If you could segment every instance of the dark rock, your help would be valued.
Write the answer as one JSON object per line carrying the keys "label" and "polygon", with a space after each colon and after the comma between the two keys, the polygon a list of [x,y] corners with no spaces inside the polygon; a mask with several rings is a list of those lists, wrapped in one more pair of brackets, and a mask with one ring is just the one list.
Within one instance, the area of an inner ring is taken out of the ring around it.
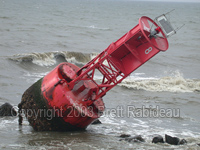
{"label": "dark rock", "polygon": [[178,145],[182,145],[187,143],[188,142],[184,139],[181,139],[178,144]]}
{"label": "dark rock", "polygon": [[200,142],[199,144],[196,145],[200,146]]}
{"label": "dark rock", "polygon": [[92,124],[94,125],[98,124],[102,124],[100,120],[99,119],[95,120]]}
{"label": "dark rock", "polygon": [[130,137],[132,135],[126,134],[122,134],[118,137],[125,138]]}
{"label": "dark rock", "polygon": [[164,143],[163,137],[159,135],[158,135],[153,138],[152,143]]}
{"label": "dark rock", "polygon": [[166,134],[165,135],[165,139],[166,143],[173,145],[178,145],[180,141],[180,139],[176,137],[172,137]]}
{"label": "dark rock", "polygon": [[18,113],[14,110],[12,105],[8,103],[6,103],[0,106],[0,116],[16,116],[17,114]]}
{"label": "dark rock", "polygon": [[200,90],[196,89],[195,92],[200,92]]}
{"label": "dark rock", "polygon": [[129,137],[125,138],[125,141],[132,142],[145,142],[145,141],[142,137],[141,135],[137,135],[133,137]]}

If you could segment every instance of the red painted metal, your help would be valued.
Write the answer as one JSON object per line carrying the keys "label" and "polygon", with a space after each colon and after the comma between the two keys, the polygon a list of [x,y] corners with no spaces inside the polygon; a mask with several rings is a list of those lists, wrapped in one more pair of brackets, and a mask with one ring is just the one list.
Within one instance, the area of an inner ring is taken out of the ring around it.
{"label": "red painted metal", "polygon": [[[62,118],[64,122],[68,123],[73,126],[78,128],[85,129],[91,122],[100,117],[103,112],[105,108],[103,103],[102,98],[107,92],[119,83],[139,67],[155,55],[160,51],[164,51],[168,49],[168,42],[162,30],[154,21],[147,17],[141,17],[138,25],[137,25],[118,40],[110,45],[110,46],[97,56],[81,68],[69,63],[62,63],[59,65],[52,71],[44,77],[41,88],[43,96],[46,100],[49,108],[53,108],[61,111],[57,112],[57,116]],[[154,24],[157,28],[156,31],[161,33],[164,37],[157,37],[155,38],[150,36],[150,24]],[[101,76],[101,79],[95,80],[95,75]]]}
{"label": "red painted metal", "polygon": [[68,123],[66,126],[67,129],[69,126],[69,124],[77,128],[78,129],[84,129],[96,119],[100,117],[100,116],[104,110],[104,104],[101,98],[97,99],[94,102],[93,91],[94,89],[99,88],[94,83],[88,80],[86,81],[81,81],[75,85],[73,89],[71,91],[68,87],[68,83],[77,77],[76,73],[80,68],[72,64],[68,63],[65,62],[60,64],[53,70],[44,77],[42,82],[41,89],[44,98],[47,102],[47,105],[49,109],[54,109],[57,117],[61,118],[64,122]]}
{"label": "red painted metal", "polygon": [[[144,16],[139,19],[139,24],[132,29],[118,40],[112,44],[106,49],[96,57],[84,66],[78,71],[78,77],[73,80],[68,84],[71,90],[75,85],[82,80],[90,80],[94,82],[98,87],[95,92],[96,94],[96,99],[97,99],[105,95],[108,91],[119,83],[131,73],[155,55],[160,51],[164,51],[168,49],[168,41],[161,29],[158,30],[162,33],[163,37],[150,38],[150,25],[151,23],[158,27],[159,27],[154,21],[149,18]],[[102,79],[99,84],[95,81],[94,76],[97,71],[101,73]]]}

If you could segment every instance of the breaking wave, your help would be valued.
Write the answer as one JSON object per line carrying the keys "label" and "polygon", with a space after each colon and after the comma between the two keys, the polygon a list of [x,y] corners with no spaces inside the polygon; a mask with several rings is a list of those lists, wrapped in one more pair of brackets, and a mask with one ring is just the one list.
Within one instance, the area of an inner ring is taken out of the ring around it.
{"label": "breaking wave", "polygon": [[135,78],[132,76],[129,77],[124,80],[123,81],[123,82],[119,84],[120,86],[125,87],[130,89],[139,90],[144,90],[154,92],[200,92],[200,80],[198,79],[185,79],[177,70],[174,75],[162,77],[160,78],[146,78],[139,79],[141,78]]}
{"label": "breaking wave", "polygon": [[[121,83],[118,85],[129,89],[138,90],[142,90],[154,92],[200,92],[200,80],[198,79],[185,79],[182,74],[178,71],[176,71],[171,75],[166,76],[159,78],[151,77],[145,78],[147,77],[141,77],[145,74],[144,73],[140,73],[134,74],[128,77]],[[57,61],[61,61],[61,62],[65,61],[76,64],[77,65],[84,65],[96,56],[97,56],[97,53],[83,53],[79,52],[59,51],[55,51],[57,52],[36,53],[18,54],[11,57],[9,59],[19,62],[30,62],[37,65],[42,66],[51,66],[56,65]],[[96,80],[101,79],[101,77],[96,77]]]}
{"label": "breaking wave", "polygon": [[18,54],[11,57],[9,59],[14,61],[21,62],[31,62],[37,65],[42,66],[52,66],[56,64],[57,60],[57,59],[64,58],[65,61],[72,63],[83,65],[89,61],[98,54],[92,53],[88,54],[88,53],[75,52],[61,51],[57,51],[55,52],[37,53],[36,53]]}

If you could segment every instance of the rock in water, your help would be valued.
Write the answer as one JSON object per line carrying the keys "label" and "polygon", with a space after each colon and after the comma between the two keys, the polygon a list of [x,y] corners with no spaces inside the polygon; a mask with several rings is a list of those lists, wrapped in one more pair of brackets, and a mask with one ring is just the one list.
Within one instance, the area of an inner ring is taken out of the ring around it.
{"label": "rock in water", "polygon": [[166,143],[174,145],[178,145],[180,141],[180,139],[176,137],[172,137],[166,134],[165,135],[165,139]]}
{"label": "rock in water", "polygon": [[92,124],[92,125],[101,124],[102,124],[100,120],[99,119],[95,120]]}
{"label": "rock in water", "polygon": [[126,138],[132,136],[129,134],[122,134],[118,137],[122,138]]}
{"label": "rock in water", "polygon": [[141,135],[137,135],[133,137],[129,137],[125,138],[125,141],[132,142],[145,142],[145,141],[142,137]]}
{"label": "rock in water", "polygon": [[181,139],[178,144],[181,145],[188,143],[187,142],[185,139]]}
{"label": "rock in water", "polygon": [[12,105],[8,103],[6,103],[0,106],[0,116],[16,116],[17,114],[18,113],[14,110]]}
{"label": "rock in water", "polygon": [[163,137],[159,135],[158,135],[153,138],[152,143],[164,143]]}

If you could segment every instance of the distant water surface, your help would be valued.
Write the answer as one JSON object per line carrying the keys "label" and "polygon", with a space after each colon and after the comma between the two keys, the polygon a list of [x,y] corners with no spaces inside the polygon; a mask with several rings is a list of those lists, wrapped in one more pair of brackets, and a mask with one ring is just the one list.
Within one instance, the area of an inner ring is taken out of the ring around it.
{"label": "distant water surface", "polygon": [[[61,62],[66,61],[76,64],[80,67],[89,61],[132,28],[138,24],[138,19],[142,16],[147,16],[153,19],[157,16],[175,9],[170,16],[171,23],[178,27],[185,23],[185,25],[177,34],[169,38],[169,50],[165,52],[161,52],[132,74],[118,86],[113,89],[103,98],[107,109],[104,114],[100,119],[103,124],[94,126],[94,125],[89,126],[85,132],[69,132],[65,133],[55,132],[35,132],[25,120],[22,127],[18,126],[18,118],[14,118],[6,117],[0,118],[0,137],[1,141],[0,146],[1,149],[90,149],[146,149],[150,148],[157,149],[173,149],[177,148],[182,149],[198,149],[196,143],[200,143],[200,121],[199,117],[200,97],[200,56],[199,52],[200,46],[200,30],[199,26],[200,22],[200,3],[180,3],[162,2],[118,1],[111,0],[105,1],[95,0],[78,0],[74,1],[70,0],[38,0],[34,1],[18,0],[0,0],[0,88],[0,104],[8,102],[15,106],[21,101],[21,96],[26,89],[39,79],[45,75]],[[151,144],[152,137],[156,134],[164,135],[167,134],[186,139],[189,144],[181,146],[173,146],[166,144]],[[129,143],[125,141],[120,141],[119,135],[124,133],[134,135],[142,135],[146,142],[144,143]],[[172,114],[164,116],[137,116],[135,112],[143,108],[149,112],[154,112],[159,114],[160,110],[171,111]],[[112,110],[116,110],[116,114],[111,114]]]}

